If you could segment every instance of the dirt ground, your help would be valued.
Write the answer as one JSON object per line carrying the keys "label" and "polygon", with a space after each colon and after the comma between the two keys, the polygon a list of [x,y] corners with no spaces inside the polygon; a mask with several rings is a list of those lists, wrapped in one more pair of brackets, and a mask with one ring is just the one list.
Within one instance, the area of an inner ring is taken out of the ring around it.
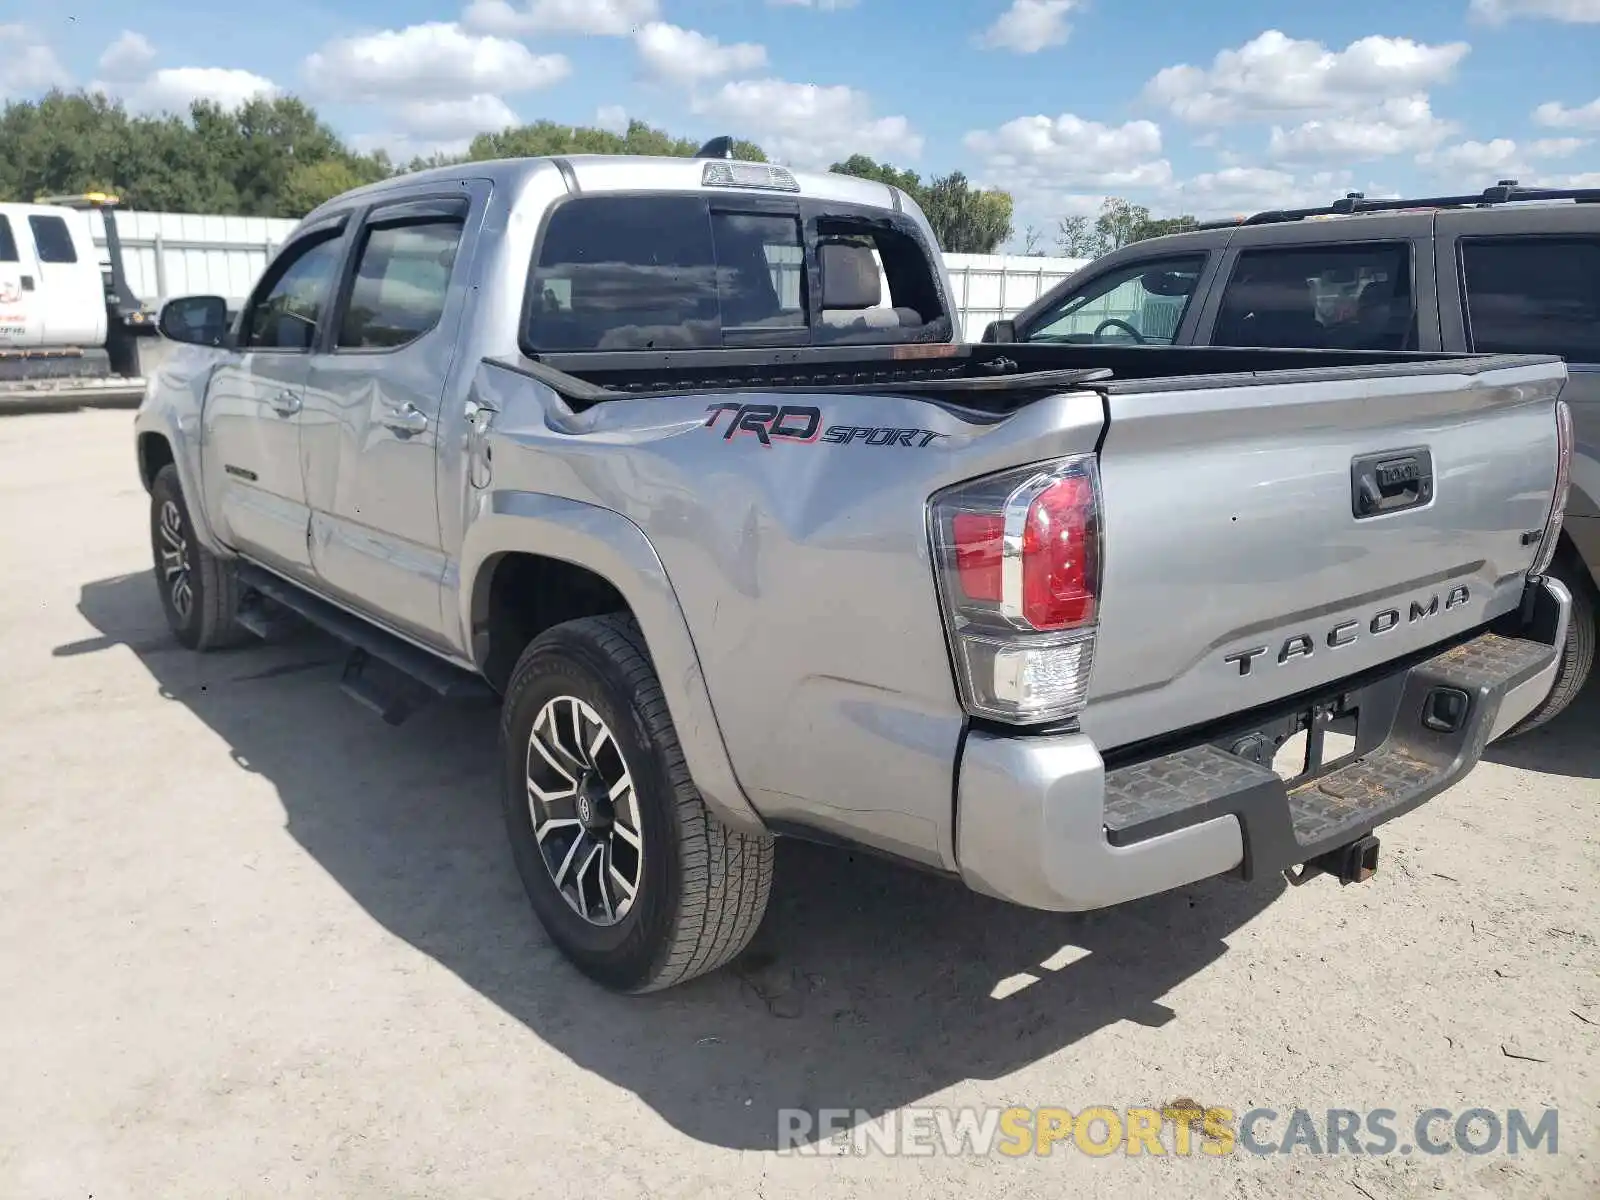
{"label": "dirt ground", "polygon": [[[134,471],[130,412],[95,412],[0,419],[0,1082],[0,1194],[11,1200],[143,1197],[695,1197],[1188,1195],[1337,1197],[1600,1196],[1600,753],[1593,691],[1549,730],[1501,748],[1458,788],[1385,828],[1381,874],[1367,885],[1212,882],[1104,913],[1072,918],[1014,909],[870,859],[786,843],[768,920],[753,952],[733,969],[655,997],[628,1000],[600,992],[566,967],[535,924],[504,844],[493,777],[493,713],[439,708],[391,730],[339,692],[337,648],[313,635],[210,657],[183,652],[166,633],[149,569],[146,501]],[[1066,1144],[1048,1156],[796,1156],[775,1153],[779,1108],[848,1107],[878,1118],[907,1106],[1142,1106],[1184,1098],[1231,1108],[1397,1110],[1402,1131],[1420,1109],[1560,1110],[1557,1154],[1090,1156]]]}

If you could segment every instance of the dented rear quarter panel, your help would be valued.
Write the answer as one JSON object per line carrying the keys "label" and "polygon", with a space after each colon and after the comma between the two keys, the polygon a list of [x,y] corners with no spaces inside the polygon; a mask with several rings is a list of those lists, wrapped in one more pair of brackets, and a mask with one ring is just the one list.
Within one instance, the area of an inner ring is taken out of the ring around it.
{"label": "dented rear quarter panel", "polygon": [[[613,511],[638,527],[655,549],[683,613],[729,758],[746,795],[769,823],[794,823],[848,837],[936,867],[956,868],[951,831],[953,771],[963,724],[935,591],[925,516],[928,496],[951,483],[1020,463],[1092,451],[1104,424],[1102,398],[1088,391],[1046,398],[1003,422],[968,420],[939,405],[905,397],[744,393],[617,400],[574,414],[550,387],[516,371],[485,364],[474,383],[477,396],[499,410],[489,439],[494,479],[474,504],[483,515],[515,506],[517,494],[550,494]],[[720,411],[725,402],[792,410],[777,426],[813,436],[766,439],[735,428],[736,413]],[[478,550],[463,555],[462,577],[470,580]],[[868,429],[910,432],[906,437],[846,432]]]}

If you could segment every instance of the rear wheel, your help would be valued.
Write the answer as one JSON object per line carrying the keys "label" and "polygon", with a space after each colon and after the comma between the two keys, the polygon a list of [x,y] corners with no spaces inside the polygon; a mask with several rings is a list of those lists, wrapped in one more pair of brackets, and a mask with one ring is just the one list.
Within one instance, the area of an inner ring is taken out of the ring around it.
{"label": "rear wheel", "polygon": [[517,866],[533,908],[552,940],[580,970],[604,985],[623,992],[646,992],[670,986],[723,966],[746,946],[763,918],[773,874],[773,840],[729,829],[706,807],[689,774],[640,631],[630,616],[610,615],[563,623],[542,634],[523,653],[508,684],[502,720],[505,819]]}
{"label": "rear wheel", "polygon": [[1501,740],[1517,737],[1544,725],[1569,706],[1580,693],[1592,670],[1597,640],[1595,590],[1586,568],[1574,553],[1564,552],[1558,555],[1550,571],[1551,576],[1561,581],[1571,593],[1572,601],[1568,630],[1555,681],[1549,694],[1542,704],[1503,736]]}
{"label": "rear wheel", "polygon": [[151,485],[151,538],[156,580],[168,625],[181,643],[189,648],[203,651],[237,644],[249,636],[235,621],[241,595],[234,562],[215,556],[198,542],[174,464],[166,464],[157,474]]}

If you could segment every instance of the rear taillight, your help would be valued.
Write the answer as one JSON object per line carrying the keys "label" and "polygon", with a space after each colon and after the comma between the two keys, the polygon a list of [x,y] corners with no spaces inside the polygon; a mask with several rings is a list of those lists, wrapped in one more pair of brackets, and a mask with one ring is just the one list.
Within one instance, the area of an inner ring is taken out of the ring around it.
{"label": "rear taillight", "polygon": [[1035,723],[1074,717],[1083,706],[1092,665],[1100,578],[1100,509],[1097,464],[1092,455],[1050,462],[964,483],[933,496],[931,510],[939,590],[964,704],[971,713],[1017,723]]}
{"label": "rear taillight", "polygon": [[1565,400],[1556,399],[1555,410],[1558,439],[1558,464],[1552,505],[1536,559],[1530,570],[1531,575],[1542,575],[1549,569],[1555,555],[1565,514],[1570,477],[1574,435],[1570,408]]}

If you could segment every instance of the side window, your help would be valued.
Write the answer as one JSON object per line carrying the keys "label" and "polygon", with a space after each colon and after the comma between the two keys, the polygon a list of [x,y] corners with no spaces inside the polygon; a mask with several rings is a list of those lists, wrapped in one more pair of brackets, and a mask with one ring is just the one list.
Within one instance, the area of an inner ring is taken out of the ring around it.
{"label": "side window", "polygon": [[1223,294],[1212,344],[1224,346],[1398,351],[1416,348],[1417,319],[1412,287],[1410,243],[1331,244],[1242,251]]}
{"label": "side window", "polygon": [[1462,240],[1460,253],[1467,312],[1468,344],[1474,351],[1556,353],[1573,362],[1600,363],[1600,237],[1524,237]]}
{"label": "side window", "polygon": [[341,257],[342,238],[337,231],[309,239],[294,248],[276,269],[276,278],[252,299],[242,326],[241,345],[245,348],[309,351],[314,341],[319,321],[323,319],[331,302],[332,288]]}
{"label": "side window", "polygon": [[337,344],[340,349],[386,350],[404,346],[433,329],[442,316],[463,227],[462,219],[443,217],[368,227],[360,250],[353,287],[340,327]]}
{"label": "side window", "polygon": [[1151,259],[1117,268],[1090,280],[1054,308],[1038,317],[1024,335],[1029,342],[1171,344],[1193,298],[1205,261],[1204,253],[1164,259]]}
{"label": "side window", "polygon": [[15,263],[19,261],[18,249],[9,220],[6,216],[0,214],[0,262],[6,262]]}
{"label": "side window", "polygon": [[40,263],[76,264],[78,257],[66,222],[62,217],[54,215],[30,215],[28,219]]}
{"label": "side window", "polygon": [[592,196],[572,199],[559,206],[549,217],[530,285],[532,292],[526,340],[530,347],[543,352],[710,348],[722,345],[716,258],[707,201],[695,196]]}

